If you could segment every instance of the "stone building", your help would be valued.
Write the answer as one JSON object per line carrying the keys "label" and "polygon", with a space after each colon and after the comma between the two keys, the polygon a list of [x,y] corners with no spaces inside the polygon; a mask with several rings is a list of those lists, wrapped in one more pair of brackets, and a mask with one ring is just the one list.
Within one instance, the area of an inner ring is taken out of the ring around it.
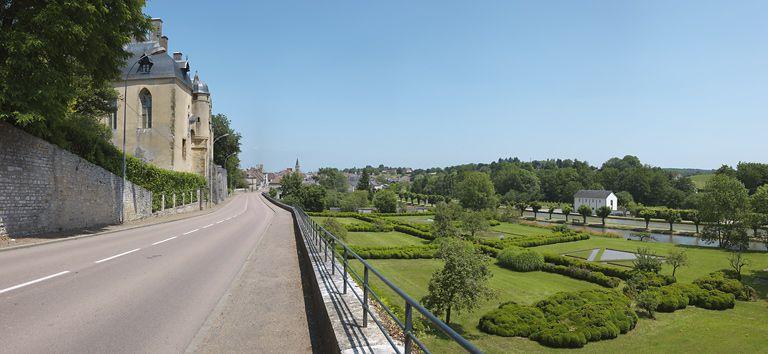
{"label": "stone building", "polygon": [[127,104],[125,139],[127,153],[164,169],[185,172],[194,172],[210,178],[211,173],[210,166],[212,159],[211,97],[207,85],[201,81],[197,73],[190,78],[191,66],[181,51],[176,51],[169,55],[169,38],[162,34],[162,19],[152,19],[153,28],[146,41],[134,41],[125,48],[132,54],[123,69],[122,78],[128,80],[113,83],[119,95],[114,114],[106,120],[113,133],[112,143],[122,149],[124,108]]}

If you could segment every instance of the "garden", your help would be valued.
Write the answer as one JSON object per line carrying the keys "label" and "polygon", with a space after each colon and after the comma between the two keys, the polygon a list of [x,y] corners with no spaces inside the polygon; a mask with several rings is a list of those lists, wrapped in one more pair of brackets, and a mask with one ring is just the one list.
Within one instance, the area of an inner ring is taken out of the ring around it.
{"label": "garden", "polygon": [[[492,294],[467,311],[455,311],[449,324],[487,353],[546,352],[568,349],[573,351],[600,352],[696,351],[705,348],[709,352],[741,351],[758,352],[764,349],[764,338],[768,338],[768,253],[745,252],[739,281],[730,267],[732,253],[725,250],[628,240],[607,235],[578,232],[557,226],[547,227],[511,220],[504,222],[490,220],[487,226],[476,231],[471,243],[490,259],[487,285]],[[347,243],[395,284],[416,299],[423,301],[429,294],[430,278],[445,262],[437,257],[440,251],[434,230],[441,217],[433,214],[384,216],[347,213],[332,215],[326,212],[313,214],[316,220],[342,234]],[[462,352],[456,345],[423,324],[419,329],[421,338],[433,352]],[[397,303],[398,296],[383,284],[373,281],[372,288],[401,316],[403,305]],[[659,269],[640,274],[634,268],[638,258],[645,257]],[[685,263],[673,268],[666,258],[679,251],[685,254]],[[349,265],[360,272],[363,267],[352,260]],[[457,229],[465,230],[462,220],[453,222]]]}

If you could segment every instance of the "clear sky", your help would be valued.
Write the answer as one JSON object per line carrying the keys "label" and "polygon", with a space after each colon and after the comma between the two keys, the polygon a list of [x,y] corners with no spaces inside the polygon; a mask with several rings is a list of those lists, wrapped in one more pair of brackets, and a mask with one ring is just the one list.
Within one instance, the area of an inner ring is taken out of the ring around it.
{"label": "clear sky", "polygon": [[183,51],[212,91],[214,113],[226,113],[243,136],[243,167],[263,162],[269,171],[292,166],[298,156],[305,171],[325,166],[346,167],[383,164],[395,166],[427,167],[491,161],[516,155],[522,159],[577,158],[598,165],[611,156],[636,155],[644,162],[659,166],[713,168],[742,161],[768,161],[768,1],[469,1],[432,0],[342,1],[260,1],[150,0],[145,13],[164,19],[164,32],[170,39],[170,51]]}

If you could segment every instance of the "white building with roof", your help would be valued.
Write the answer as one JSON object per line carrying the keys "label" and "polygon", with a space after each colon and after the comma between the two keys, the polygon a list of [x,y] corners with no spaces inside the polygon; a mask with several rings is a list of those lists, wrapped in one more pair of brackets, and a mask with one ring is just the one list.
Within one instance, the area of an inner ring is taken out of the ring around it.
{"label": "white building with roof", "polygon": [[574,194],[574,210],[578,210],[581,205],[587,205],[592,208],[593,211],[603,206],[607,206],[611,208],[611,210],[617,210],[618,206],[618,201],[616,196],[612,191],[606,190],[580,190]]}

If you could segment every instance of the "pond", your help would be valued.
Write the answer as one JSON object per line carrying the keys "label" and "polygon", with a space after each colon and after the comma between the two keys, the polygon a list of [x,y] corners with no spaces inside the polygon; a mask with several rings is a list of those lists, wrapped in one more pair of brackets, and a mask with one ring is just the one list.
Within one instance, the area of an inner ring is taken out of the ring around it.
{"label": "pond", "polygon": [[[709,247],[715,248],[719,247],[719,242],[706,242],[699,237],[693,236],[673,235],[654,233],[650,233],[651,235],[649,242],[657,242],[677,244],[694,246]],[[578,226],[567,224],[568,227],[577,230],[581,230],[585,229],[596,232],[608,232],[617,234],[627,239],[638,240],[640,239],[632,235],[635,231],[607,228],[597,228],[585,226]],[[750,241],[748,249],[754,251],[768,251],[768,245],[764,242],[754,241]],[[554,224],[540,221],[536,221],[537,224],[550,226]]]}

